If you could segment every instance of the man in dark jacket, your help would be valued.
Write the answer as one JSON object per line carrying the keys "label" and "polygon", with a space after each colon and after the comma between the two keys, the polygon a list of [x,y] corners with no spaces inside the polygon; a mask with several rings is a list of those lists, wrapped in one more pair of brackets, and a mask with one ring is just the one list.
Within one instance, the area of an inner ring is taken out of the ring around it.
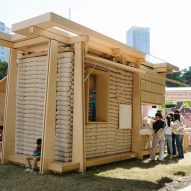
{"label": "man in dark jacket", "polygon": [[166,125],[164,121],[161,119],[163,119],[162,114],[157,112],[155,116],[156,118],[156,120],[153,124],[153,129],[154,131],[153,136],[152,149],[150,157],[152,161],[155,161],[155,157],[157,152],[158,143],[160,145],[159,160],[159,161],[163,161],[164,159],[164,152],[165,142],[164,133],[164,129]]}

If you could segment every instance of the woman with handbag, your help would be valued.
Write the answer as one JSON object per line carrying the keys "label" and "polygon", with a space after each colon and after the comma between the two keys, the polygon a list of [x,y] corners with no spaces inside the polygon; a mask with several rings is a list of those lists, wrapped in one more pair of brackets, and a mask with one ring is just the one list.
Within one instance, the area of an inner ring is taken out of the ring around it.
{"label": "woman with handbag", "polygon": [[174,121],[172,125],[172,130],[175,135],[176,146],[177,148],[178,154],[177,158],[181,159],[184,158],[183,145],[183,135],[184,137],[183,132],[184,128],[183,127],[183,121],[181,121],[181,117],[180,114],[176,114],[178,113],[174,114]]}

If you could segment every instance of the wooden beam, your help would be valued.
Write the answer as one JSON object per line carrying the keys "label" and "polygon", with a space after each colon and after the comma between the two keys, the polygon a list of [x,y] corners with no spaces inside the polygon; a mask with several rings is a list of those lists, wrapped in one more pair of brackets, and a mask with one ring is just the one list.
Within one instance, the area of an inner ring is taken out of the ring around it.
{"label": "wooden beam", "polygon": [[11,41],[11,35],[7,33],[1,32],[0,30],[0,39],[6,40],[7,41]]}
{"label": "wooden beam", "polygon": [[42,156],[42,160],[41,173],[45,174],[48,170],[48,166],[49,164],[54,162],[55,150],[54,151],[55,145],[55,139],[56,119],[56,94],[57,66],[57,59],[58,45],[57,41],[53,40],[51,40],[50,39],[48,51],[49,49],[48,56],[48,77],[47,92],[45,106],[46,104],[45,119],[43,133],[43,139]]}
{"label": "wooden beam", "polygon": [[81,36],[75,36],[70,38],[70,44],[73,44],[79,42],[87,42],[89,40],[89,36],[85,35]]}
{"label": "wooden beam", "polygon": [[0,39],[0,46],[6,47],[9,48],[13,48],[14,47],[14,43],[6,40]]}
{"label": "wooden beam", "polygon": [[178,80],[174,80],[167,78],[165,78],[165,80],[174,84],[176,84],[180,85],[184,87],[191,87],[191,85],[181,82],[177,81]]}
{"label": "wooden beam", "polygon": [[4,119],[4,130],[3,143],[2,156],[3,154],[2,160],[3,164],[7,163],[8,161],[8,156],[10,155],[14,155],[15,153],[15,147],[16,127],[16,94],[17,74],[17,50],[15,49],[11,49],[10,52],[8,70],[7,84],[6,93],[5,114]]}
{"label": "wooden beam", "polygon": [[92,49],[98,51],[100,51],[106,54],[111,55],[114,53],[112,52],[111,48],[106,47],[98,43],[93,41],[90,41],[87,43],[88,49]]}
{"label": "wooden beam", "polygon": [[141,142],[142,144],[141,135],[139,133],[140,128],[141,130],[142,124],[142,116],[141,109],[142,111],[141,104],[141,81],[140,74],[136,73],[134,73],[133,84],[133,121],[132,138],[132,151],[137,153],[138,158],[142,158],[142,149]]}
{"label": "wooden beam", "polygon": [[88,59],[99,62],[100,63],[110,66],[117,68],[118,68],[128,71],[136,73],[144,73],[145,75],[146,71],[132,67],[128,66],[115,62],[109,60],[94,56],[88,55],[86,55],[85,58]]}
{"label": "wooden beam", "polygon": [[36,37],[38,38],[34,38],[25,40],[19,42],[15,42],[14,44],[14,48],[29,47],[38,45],[43,44],[44,44],[48,43],[48,39],[46,38],[40,37]]}
{"label": "wooden beam", "polygon": [[114,48],[113,50],[112,48],[112,53],[114,54],[111,54],[115,57],[120,57],[121,60],[125,63],[127,61],[135,63],[138,59],[139,60],[140,59],[132,58],[134,57],[128,55],[127,52],[123,52],[120,48]]}
{"label": "wooden beam", "polygon": [[35,34],[40,36],[43,37],[50,39],[57,40],[55,41],[61,42],[65,44],[70,44],[70,42],[69,38],[65,37],[49,31],[39,28],[40,27],[31,26],[29,29],[29,34]]}
{"label": "wooden beam", "polygon": [[129,55],[137,59],[141,58],[145,58],[145,53],[142,52],[130,47],[125,44],[115,40],[100,33],[90,29],[86,27],[72,21],[56,14],[51,12],[24,21],[22,22],[17,23],[12,26],[13,31],[19,34],[26,35],[27,35],[29,31],[29,27],[34,26],[36,26],[42,29],[47,29],[53,27],[57,27],[66,31],[64,32],[68,31],[78,35],[86,35],[90,36],[93,40],[99,43],[100,41],[107,47],[111,48],[111,49],[115,48],[119,48],[121,49]]}
{"label": "wooden beam", "polygon": [[72,155],[72,162],[76,162],[80,163],[80,167],[79,171],[82,172],[85,170],[85,165],[84,136],[84,127],[85,129],[84,122],[84,105],[83,101],[84,97],[84,85],[83,81],[84,77],[84,63],[83,58],[84,54],[83,49],[83,44],[81,43],[75,43],[74,48],[75,46],[75,55],[74,74],[74,90],[73,119],[73,136]]}

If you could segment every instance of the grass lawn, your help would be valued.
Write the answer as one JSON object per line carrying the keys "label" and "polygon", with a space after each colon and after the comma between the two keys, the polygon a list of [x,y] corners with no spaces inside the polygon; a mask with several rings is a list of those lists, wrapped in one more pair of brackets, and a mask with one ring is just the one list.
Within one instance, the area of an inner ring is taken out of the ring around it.
{"label": "grass lawn", "polygon": [[27,191],[31,191],[35,190],[42,191],[54,191],[52,190],[61,191],[109,191],[146,190],[144,191],[152,190],[156,190],[163,187],[165,183],[173,181],[175,175],[180,176],[191,175],[191,152],[185,154],[185,158],[179,161],[174,159],[175,160],[168,161],[161,163],[149,163],[148,157],[143,160],[134,159],[122,162],[120,162],[108,165],[105,165],[88,169],[86,173],[82,174],[78,173],[69,173],[61,175],[52,173],[46,175],[32,174],[24,172],[24,168],[16,165],[0,165],[0,190],[5,191],[9,190],[18,191],[26,190]]}

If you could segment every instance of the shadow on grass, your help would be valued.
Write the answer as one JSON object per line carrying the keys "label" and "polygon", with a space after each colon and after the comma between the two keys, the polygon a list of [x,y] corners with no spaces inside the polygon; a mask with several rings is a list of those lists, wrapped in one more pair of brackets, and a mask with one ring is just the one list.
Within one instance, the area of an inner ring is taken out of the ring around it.
{"label": "shadow on grass", "polygon": [[161,179],[157,181],[159,187],[161,187],[161,188],[165,186],[166,183],[170,183],[173,182],[173,179],[169,178],[170,177],[162,177]]}
{"label": "shadow on grass", "polygon": [[133,179],[124,179],[98,176],[94,171],[88,171],[84,174],[76,173],[70,173],[62,175],[60,174],[48,174],[46,175],[32,174],[24,172],[24,168],[18,166],[12,165],[5,165],[0,167],[0,187],[2,190],[13,191],[11,190],[18,191],[24,190],[31,191],[35,190],[46,191],[79,191],[130,191],[143,191],[156,190],[161,188],[165,183],[170,180],[164,178],[164,179],[156,183],[155,182]]}
{"label": "shadow on grass", "polygon": [[160,162],[159,161],[153,162],[148,162],[151,160],[147,157],[142,158],[144,159],[130,159],[126,161],[122,161],[108,164],[101,165],[96,167],[91,167],[88,169],[93,170],[99,169],[99,171],[105,171],[105,169],[110,170],[112,170],[116,168],[130,169],[135,167],[143,169],[147,169],[152,168],[158,165],[167,165],[176,163],[179,161],[176,159],[170,159],[172,160],[165,159],[164,161]]}
{"label": "shadow on grass", "polygon": [[186,173],[181,171],[177,171],[179,172],[175,172],[174,175],[179,176],[186,176]]}

